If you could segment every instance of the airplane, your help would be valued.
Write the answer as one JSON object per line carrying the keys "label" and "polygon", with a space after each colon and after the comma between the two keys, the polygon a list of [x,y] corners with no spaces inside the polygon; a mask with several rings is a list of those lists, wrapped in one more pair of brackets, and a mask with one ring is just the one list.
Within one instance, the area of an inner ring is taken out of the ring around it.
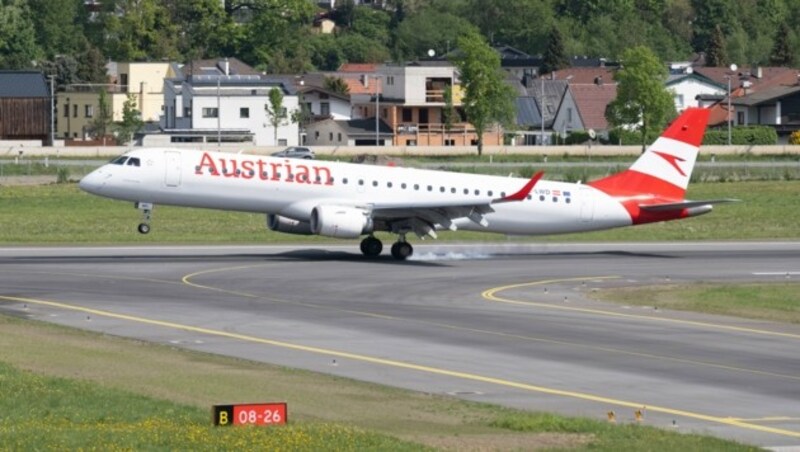
{"label": "airplane", "polygon": [[689,108],[677,118],[649,148],[626,170],[588,183],[570,183],[543,180],[541,171],[528,179],[326,161],[279,158],[249,154],[189,149],[153,148],[134,150],[116,158],[82,178],[80,188],[95,195],[133,202],[144,217],[137,230],[143,234],[149,233],[152,210],[157,204],[259,213],[266,214],[266,227],[275,232],[353,239],[364,237],[360,245],[361,252],[367,257],[380,256],[384,244],[373,234],[378,231],[387,231],[399,237],[390,249],[394,259],[405,260],[413,254],[413,247],[405,238],[410,232],[421,238],[436,238],[439,229],[483,231],[517,235],[538,235],[592,231],[693,217],[710,212],[715,204],[736,200],[724,199],[692,201],[684,198],[708,120],[709,110],[700,108]]}

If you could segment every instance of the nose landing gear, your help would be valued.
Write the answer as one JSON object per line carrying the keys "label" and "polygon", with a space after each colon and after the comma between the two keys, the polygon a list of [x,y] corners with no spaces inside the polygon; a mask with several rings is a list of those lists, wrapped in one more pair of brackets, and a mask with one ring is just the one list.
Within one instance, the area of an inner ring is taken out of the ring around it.
{"label": "nose landing gear", "polygon": [[150,223],[152,216],[153,203],[136,202],[135,205],[136,208],[142,211],[142,223],[139,224],[137,228],[138,232],[142,234],[146,234],[149,233],[151,228],[149,223]]}

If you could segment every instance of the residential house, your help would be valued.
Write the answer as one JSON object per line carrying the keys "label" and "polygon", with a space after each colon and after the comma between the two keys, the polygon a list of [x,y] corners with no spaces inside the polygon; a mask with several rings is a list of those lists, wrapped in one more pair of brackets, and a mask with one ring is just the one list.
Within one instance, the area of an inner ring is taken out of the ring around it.
{"label": "residential house", "polygon": [[[282,146],[299,144],[299,127],[292,119],[292,114],[299,109],[299,99],[292,80],[285,77],[272,77],[263,75],[236,59],[196,61],[180,67],[175,66],[175,76],[164,80],[165,114],[161,122],[162,130],[160,135],[170,136],[170,142],[250,142],[259,146]],[[280,89],[283,95],[282,105],[287,117],[277,128],[273,127],[270,116],[266,109],[269,104],[269,92],[273,89]]]}
{"label": "residential house", "polygon": [[700,99],[704,96],[715,95],[725,95],[727,90],[725,85],[717,82],[701,74],[694,71],[690,66],[678,72],[669,75],[666,82],[666,86],[673,94],[676,109],[679,113],[690,107],[697,107],[701,105]]}
{"label": "residential house", "polygon": [[527,86],[512,79],[506,79],[507,83],[515,87],[518,95],[516,99],[517,123],[518,129],[515,133],[515,144],[524,145],[551,144],[556,142],[571,132],[584,129],[568,80],[552,80],[543,78],[537,79],[525,78]]}
{"label": "residential house", "polygon": [[776,86],[731,99],[735,125],[768,125],[774,127],[781,140],[785,141],[790,134],[800,129],[800,80],[792,85]]}
{"label": "residential house", "polygon": [[[374,118],[377,112],[380,119],[386,122],[393,132],[393,139],[379,144],[402,146],[453,146],[477,144],[477,135],[473,126],[463,121],[459,112],[463,95],[456,74],[455,67],[448,61],[435,61],[416,62],[405,65],[398,64],[384,65],[379,68],[376,75],[382,80],[378,94],[366,99],[350,94],[353,105],[354,117],[364,119]],[[502,143],[503,133],[498,126],[483,133],[484,145],[496,145]],[[450,125],[445,124],[445,91],[449,88],[452,93],[452,103],[456,114]]]}
{"label": "residential house", "polygon": [[607,136],[608,132],[610,128],[605,116],[606,107],[616,98],[617,90],[617,85],[614,83],[574,83],[570,82],[570,91],[574,99],[581,122],[585,130],[593,130],[598,136]]}
{"label": "residential house", "polygon": [[37,71],[22,71],[0,70],[0,140],[40,140],[44,143],[50,143],[51,123],[51,99],[50,90],[43,74]]}
{"label": "residential house", "polygon": [[57,94],[58,112],[57,136],[74,140],[91,140],[94,133],[93,126],[99,111],[101,90],[105,92],[112,121],[122,121],[123,107],[129,95],[135,99],[136,107],[145,123],[157,124],[164,109],[163,79],[171,74],[169,63],[155,62],[131,62],[127,63],[112,63],[107,66],[110,84],[70,84]]}
{"label": "residential house", "polygon": [[316,121],[331,118],[337,120],[351,119],[351,108],[349,95],[345,95],[338,93],[319,87],[301,85],[297,90],[300,97],[301,104],[310,115],[312,121]]}
{"label": "residential house", "polygon": [[328,146],[351,146],[373,145],[377,142],[389,142],[393,136],[393,130],[383,121],[376,122],[373,117],[370,119],[358,119],[342,120],[328,119],[311,123],[307,128],[306,144],[313,146],[319,145]]}
{"label": "residential house", "polygon": [[726,87],[726,93],[714,95],[709,94],[699,96],[699,105],[710,109],[709,127],[724,126],[729,120],[736,125],[738,112],[728,110],[727,88],[730,87],[731,104],[731,110],[734,110],[733,104],[735,99],[782,86],[792,86],[798,82],[798,69],[783,67],[766,67],[754,66],[747,68],[739,68],[734,72],[725,67],[695,67],[693,71]]}

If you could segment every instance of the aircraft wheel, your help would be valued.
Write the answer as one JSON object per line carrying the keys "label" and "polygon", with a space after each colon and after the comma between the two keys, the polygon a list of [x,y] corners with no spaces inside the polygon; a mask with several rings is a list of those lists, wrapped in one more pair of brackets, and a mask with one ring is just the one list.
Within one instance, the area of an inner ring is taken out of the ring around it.
{"label": "aircraft wheel", "polygon": [[150,227],[149,225],[145,223],[142,223],[138,225],[138,232],[140,232],[142,234],[146,234],[150,232]]}
{"label": "aircraft wheel", "polygon": [[405,260],[413,254],[413,248],[410,243],[404,242],[397,242],[392,245],[391,252],[392,256],[398,260]]}
{"label": "aircraft wheel", "polygon": [[361,251],[365,256],[372,257],[380,255],[382,251],[383,247],[382,242],[378,239],[372,236],[368,236],[361,241],[360,247]]}

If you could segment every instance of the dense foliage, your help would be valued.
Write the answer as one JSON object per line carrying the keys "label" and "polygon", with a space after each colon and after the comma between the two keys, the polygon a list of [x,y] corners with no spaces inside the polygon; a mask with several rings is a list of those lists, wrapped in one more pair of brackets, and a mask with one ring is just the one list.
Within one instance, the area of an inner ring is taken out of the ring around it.
{"label": "dense foliage", "polygon": [[327,16],[338,24],[333,35],[314,34],[314,18],[326,12],[307,0],[104,0],[97,11],[89,11],[82,0],[0,0],[0,69],[43,67],[64,83],[98,81],[105,61],[210,58],[233,55],[260,69],[275,73],[336,69],[342,62],[383,62],[390,59],[409,60],[425,57],[430,49],[443,56],[455,48],[458,37],[475,28],[492,44],[512,46],[529,53],[547,55],[549,64],[558,66],[566,55],[583,55],[618,59],[626,49],[641,45],[650,48],[661,61],[685,59],[698,50],[711,54],[715,63],[761,64],[798,62],[800,54],[796,27],[789,26],[800,13],[800,0],[537,0],[388,0],[386,9],[354,6],[352,0],[337,1],[338,9]]}
{"label": "dense foliage", "polygon": [[[776,131],[773,127],[765,126],[748,126],[744,127],[733,127],[731,130],[731,144],[736,145],[776,145],[778,137]],[[726,145],[728,142],[728,132],[726,128],[721,129],[707,130],[703,141],[703,145]]]}

